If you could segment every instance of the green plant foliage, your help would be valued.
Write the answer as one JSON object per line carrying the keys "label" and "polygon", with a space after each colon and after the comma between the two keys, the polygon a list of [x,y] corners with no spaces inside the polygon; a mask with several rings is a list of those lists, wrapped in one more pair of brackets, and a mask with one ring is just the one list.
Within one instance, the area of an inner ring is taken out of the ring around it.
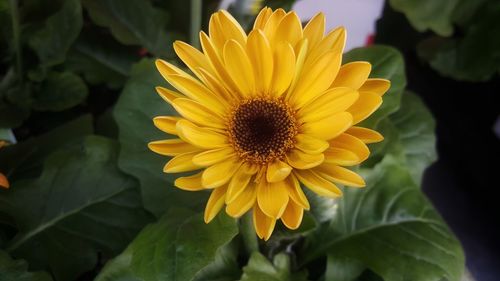
{"label": "green plant foliage", "polygon": [[66,0],[61,9],[47,19],[41,29],[39,30],[30,38],[29,43],[30,47],[36,52],[40,60],[42,68],[55,65],[61,63],[65,60],[65,56],[71,45],[77,38],[83,25],[81,4],[79,0]]}
{"label": "green plant foliage", "polygon": [[291,273],[290,268],[290,256],[284,253],[281,253],[275,256],[272,263],[264,256],[258,252],[254,252],[250,258],[248,265],[243,268],[244,273],[242,276],[241,281],[307,281],[307,273],[304,271]]}
{"label": "green plant foliage", "polygon": [[215,255],[215,260],[211,263],[202,269],[194,276],[193,281],[233,281],[239,279],[242,273],[240,266],[238,262],[238,256],[240,249],[240,241],[238,235],[230,242],[220,247],[217,251]]}
{"label": "green plant foliage", "polygon": [[34,94],[32,108],[41,111],[59,111],[68,109],[79,104],[85,100],[88,94],[87,86],[80,77],[70,72],[50,72],[45,80],[41,84],[39,90]]}
{"label": "green plant foliage", "polygon": [[28,260],[33,268],[50,268],[57,280],[72,280],[82,273],[91,269],[96,265],[99,251],[106,257],[110,257],[120,252],[150,218],[142,208],[136,181],[119,171],[116,166],[116,143],[101,137],[87,137],[80,144],[67,147],[51,154],[44,163],[44,170],[38,179],[20,180],[13,183],[10,190],[0,193],[0,211],[10,214],[14,219],[19,231],[12,241],[7,244],[6,249],[16,257],[22,257]]}
{"label": "green plant foliage", "polygon": [[219,248],[230,241],[237,233],[237,228],[234,220],[224,215],[219,215],[209,224],[204,224],[202,214],[195,214],[185,209],[170,209],[157,223],[148,226],[142,231],[123,253],[108,263],[95,281],[136,280],[152,281],[193,280],[196,274],[212,263]]}
{"label": "green plant foliage", "polygon": [[44,272],[29,272],[27,263],[22,260],[13,260],[8,254],[1,250],[0,251],[0,280],[5,281],[52,281],[50,275]]}

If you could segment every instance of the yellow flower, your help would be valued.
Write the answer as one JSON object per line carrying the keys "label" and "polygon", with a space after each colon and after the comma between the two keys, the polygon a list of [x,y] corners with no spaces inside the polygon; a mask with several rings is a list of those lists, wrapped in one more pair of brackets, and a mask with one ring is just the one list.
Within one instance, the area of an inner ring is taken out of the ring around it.
{"label": "yellow flower", "polygon": [[[3,173],[0,172],[0,187],[3,188],[9,188],[10,186],[10,185],[6,177]],[[0,140],[0,148],[1,148],[6,145],[6,142],[2,140]]]}
{"label": "yellow flower", "polygon": [[320,12],[303,28],[296,13],[264,8],[258,15],[248,36],[233,17],[224,10],[211,15],[208,35],[200,31],[201,51],[181,41],[174,42],[175,52],[196,77],[163,60],[157,60],[156,65],[160,73],[178,92],[160,87],[156,89],[164,100],[173,106],[180,116],[158,116],[153,121],[160,130],[178,137],[149,143],[149,148],[159,154],[174,157],[163,167],[166,174],[195,171],[193,175],[176,178],[175,185],[181,189],[191,191],[210,189],[211,193],[205,212],[205,222],[211,221],[222,208],[231,216],[237,218],[252,209],[255,229],[258,237],[268,240],[279,218],[287,228],[296,229],[301,223],[304,210],[309,210],[310,206],[301,186],[305,186],[322,197],[337,198],[343,194],[337,184],[362,188],[365,184],[361,176],[344,167],[357,165],[367,159],[370,153],[366,144],[381,141],[384,137],[370,129],[354,126],[372,114],[382,104],[382,96],[390,86],[389,81],[382,79],[368,79],[372,66],[366,62],[353,62],[340,66],[346,36],[344,28],[340,27],[324,35],[325,17]]}

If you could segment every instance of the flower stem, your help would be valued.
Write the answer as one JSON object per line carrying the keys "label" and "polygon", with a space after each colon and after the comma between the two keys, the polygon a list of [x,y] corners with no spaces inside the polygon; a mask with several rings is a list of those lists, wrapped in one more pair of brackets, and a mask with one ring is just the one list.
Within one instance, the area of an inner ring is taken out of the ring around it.
{"label": "flower stem", "polygon": [[259,250],[258,240],[254,229],[252,215],[251,217],[251,213],[246,213],[239,221],[239,227],[240,233],[242,237],[246,252],[247,252],[248,256],[249,256],[254,252]]}
{"label": "flower stem", "polygon": [[13,32],[13,41],[14,47],[16,54],[16,62],[17,74],[20,82],[22,83],[23,78],[22,57],[20,41],[20,29],[19,18],[18,5],[17,0],[9,0],[9,4],[11,15],[12,26]]}
{"label": "flower stem", "polygon": [[190,15],[191,19],[190,32],[190,42],[192,46],[198,47],[199,43],[199,38],[198,33],[199,33],[201,29],[202,19],[202,0],[191,0],[190,3]]}

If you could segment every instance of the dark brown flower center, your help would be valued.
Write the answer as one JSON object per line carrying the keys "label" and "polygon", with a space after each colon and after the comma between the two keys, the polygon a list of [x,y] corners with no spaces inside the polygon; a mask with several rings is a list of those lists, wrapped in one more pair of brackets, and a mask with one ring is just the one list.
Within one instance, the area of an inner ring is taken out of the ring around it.
{"label": "dark brown flower center", "polygon": [[229,130],[230,140],[235,149],[242,158],[253,163],[264,164],[275,159],[282,159],[287,151],[294,146],[294,138],[297,133],[297,127],[293,110],[281,100],[277,99],[256,98],[245,101],[238,105],[233,111],[229,124]]}

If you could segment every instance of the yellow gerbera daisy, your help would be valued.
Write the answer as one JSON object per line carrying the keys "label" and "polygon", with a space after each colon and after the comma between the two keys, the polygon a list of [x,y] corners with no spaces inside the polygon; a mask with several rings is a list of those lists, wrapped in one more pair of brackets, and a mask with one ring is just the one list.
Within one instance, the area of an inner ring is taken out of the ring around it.
{"label": "yellow gerbera daisy", "polygon": [[237,218],[252,209],[255,229],[258,237],[268,240],[279,218],[289,229],[297,229],[301,223],[304,210],[311,208],[301,185],[322,196],[336,198],[343,194],[336,184],[358,187],[364,186],[365,182],[360,176],[345,167],[359,164],[367,158],[370,152],[366,144],[380,141],[384,138],[373,130],[354,126],[374,112],[382,103],[382,96],[390,86],[389,80],[368,78],[372,66],[366,62],[353,62],[340,66],[346,36],[344,28],[340,27],[325,35],[325,19],[322,13],[317,14],[303,29],[297,13],[265,8],[260,11],[248,36],[234,18],[224,10],[210,16],[209,35],[200,31],[201,51],[181,41],[174,42],[175,52],[196,77],[163,60],[156,60],[156,66],[161,74],[179,93],[159,86],[157,91],[165,101],[173,106],[180,116],[158,116],[153,121],[160,130],[179,137],[151,142],[148,147],[156,153],[174,157],[164,166],[164,173],[174,173],[196,171],[193,175],[176,178],[175,185],[179,188],[191,191],[212,189],[205,211],[205,222],[210,222],[223,207],[230,216]]}

